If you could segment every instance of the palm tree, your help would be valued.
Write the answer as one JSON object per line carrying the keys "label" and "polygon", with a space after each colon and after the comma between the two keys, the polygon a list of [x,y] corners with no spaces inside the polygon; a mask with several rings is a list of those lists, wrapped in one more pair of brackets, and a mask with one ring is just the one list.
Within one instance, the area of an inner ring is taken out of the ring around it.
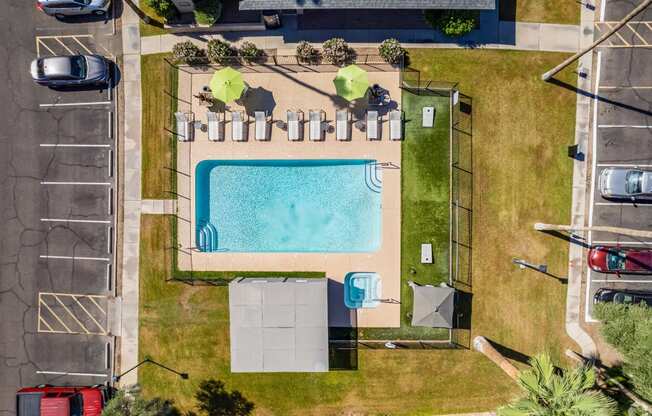
{"label": "palm tree", "polygon": [[616,406],[614,402],[595,388],[596,378],[593,369],[587,365],[558,373],[547,354],[542,354],[531,359],[530,364],[532,368],[521,372],[517,381],[519,385],[525,392],[525,396],[509,405],[498,409],[498,415],[503,416],[610,416],[616,414]]}

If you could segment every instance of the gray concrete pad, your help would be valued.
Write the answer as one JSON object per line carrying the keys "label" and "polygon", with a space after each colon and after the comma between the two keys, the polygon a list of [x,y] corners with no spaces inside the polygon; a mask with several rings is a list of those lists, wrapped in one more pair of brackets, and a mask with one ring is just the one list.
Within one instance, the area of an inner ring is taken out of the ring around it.
{"label": "gray concrete pad", "polygon": [[618,164],[627,164],[652,165],[652,128],[648,129],[630,128],[603,128],[597,130],[597,151],[598,157],[597,164],[604,164],[609,163]]}
{"label": "gray concrete pad", "polygon": [[602,54],[600,81],[600,87],[637,86],[652,86],[652,77],[649,70],[652,66],[652,49],[644,48],[623,48],[621,49],[603,49]]}
{"label": "gray concrete pad", "polygon": [[598,119],[598,125],[637,125],[652,126],[652,90],[636,90],[627,89],[615,91],[599,90]]}

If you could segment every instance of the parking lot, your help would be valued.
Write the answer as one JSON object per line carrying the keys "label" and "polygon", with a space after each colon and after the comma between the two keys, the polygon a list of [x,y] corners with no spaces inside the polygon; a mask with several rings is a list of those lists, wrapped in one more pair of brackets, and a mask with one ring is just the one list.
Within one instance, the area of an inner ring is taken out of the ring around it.
{"label": "parking lot", "polygon": [[[17,45],[11,57],[16,69],[11,73],[11,88],[1,90],[4,109],[0,116],[4,127],[0,163],[3,187],[0,206],[6,217],[1,226],[3,277],[0,299],[0,312],[6,317],[0,325],[0,349],[3,359],[0,363],[0,414],[15,414],[15,391],[22,387],[46,383],[56,385],[88,385],[109,382],[113,369],[113,340],[116,312],[114,270],[115,248],[116,168],[117,98],[114,85],[99,89],[56,90],[36,85],[29,76],[29,63],[37,57],[88,54],[102,55],[114,63],[120,55],[120,37],[115,30],[114,9],[108,18],[78,18],[61,21],[37,11],[32,2],[20,2],[7,8],[0,20],[3,39],[8,43]],[[115,70],[113,79],[119,83],[119,70]]]}
{"label": "parking lot", "polygon": [[[608,167],[638,167],[644,169],[652,169],[652,70],[652,51],[649,47],[652,42],[652,11],[648,8],[601,47],[597,53],[597,66],[594,72],[597,78],[594,94],[598,97],[593,102],[592,138],[593,154],[591,179],[592,187],[589,226],[609,226],[643,230],[652,230],[652,204],[646,203],[605,199],[600,194],[597,183],[601,172]],[[652,291],[652,277],[648,276],[604,274],[589,270],[586,291],[586,321],[594,321],[591,315],[593,294],[600,288],[643,289]],[[600,30],[625,16],[635,6],[622,0],[607,0],[599,14],[602,23],[596,23],[596,36],[600,36]],[[652,242],[615,234],[600,232],[590,232],[588,237],[590,245],[619,245],[623,247],[652,247]]]}

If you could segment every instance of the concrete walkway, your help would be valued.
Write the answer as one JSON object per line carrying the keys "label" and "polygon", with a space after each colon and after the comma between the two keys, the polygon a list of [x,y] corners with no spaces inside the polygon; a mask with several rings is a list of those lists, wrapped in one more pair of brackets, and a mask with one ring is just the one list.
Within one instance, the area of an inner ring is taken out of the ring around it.
{"label": "concrete walkway", "polygon": [[155,200],[149,199],[147,200],[141,200],[141,214],[176,214],[177,210],[177,199],[161,200]]}
{"label": "concrete walkway", "polygon": [[204,46],[205,42],[213,38],[231,41],[236,44],[246,41],[254,42],[261,49],[278,49],[293,53],[297,42],[304,39],[317,43],[331,37],[341,37],[347,40],[352,47],[357,48],[377,47],[377,43],[389,37],[396,37],[408,48],[458,48],[469,47],[536,51],[577,52],[580,41],[580,26],[555,24],[508,22],[495,20],[482,25],[483,30],[475,31],[453,43],[435,30],[396,30],[392,31],[364,30],[315,31],[311,30],[283,31],[211,33],[168,34],[141,38],[141,54],[151,54],[169,52],[176,43],[189,40],[200,46]]}
{"label": "concrete walkway", "polygon": [[[139,250],[141,199],[141,97],[140,44],[139,17],[128,7],[124,7],[121,18],[122,22],[123,54],[122,83],[124,94],[124,122],[123,126],[124,138],[123,152],[124,162],[123,170],[124,196],[122,204],[123,210],[123,241],[122,288],[122,307],[121,312],[122,330],[120,346],[120,372],[136,365],[138,361],[139,289]],[[137,384],[137,371],[133,371],[121,378],[120,385],[124,386]]]}
{"label": "concrete walkway", "polygon": [[[581,328],[582,280],[584,269],[584,248],[582,244],[586,233],[577,233],[583,239],[571,241],[569,249],[569,260],[566,315],[566,332],[579,346],[583,356],[594,356],[596,352],[596,345],[590,336]],[[589,148],[590,128],[590,116],[591,98],[584,94],[577,94],[575,143],[585,156],[584,160],[574,160],[573,172],[571,225],[585,226],[586,221],[587,191],[587,179],[588,161],[586,157]],[[589,92],[591,88],[593,76],[592,53],[588,53],[580,59],[577,83],[579,89]],[[595,12],[582,6],[581,11],[581,23],[582,35],[580,39],[580,48],[588,47],[593,41],[594,35],[593,29],[594,25]],[[580,76],[583,71],[589,76],[584,77]]]}

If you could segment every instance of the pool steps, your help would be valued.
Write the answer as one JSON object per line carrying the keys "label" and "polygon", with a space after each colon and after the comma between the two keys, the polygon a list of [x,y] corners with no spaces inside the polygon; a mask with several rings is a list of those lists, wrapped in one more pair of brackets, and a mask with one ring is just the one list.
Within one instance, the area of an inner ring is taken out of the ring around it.
{"label": "pool steps", "polygon": [[379,170],[383,167],[376,163],[367,163],[365,166],[365,182],[367,187],[372,191],[376,193],[381,193],[382,189],[382,181],[379,175]]}
{"label": "pool steps", "polygon": [[201,252],[212,252],[218,250],[218,237],[216,228],[209,222],[203,221],[200,224],[197,237],[198,238],[197,245]]}

